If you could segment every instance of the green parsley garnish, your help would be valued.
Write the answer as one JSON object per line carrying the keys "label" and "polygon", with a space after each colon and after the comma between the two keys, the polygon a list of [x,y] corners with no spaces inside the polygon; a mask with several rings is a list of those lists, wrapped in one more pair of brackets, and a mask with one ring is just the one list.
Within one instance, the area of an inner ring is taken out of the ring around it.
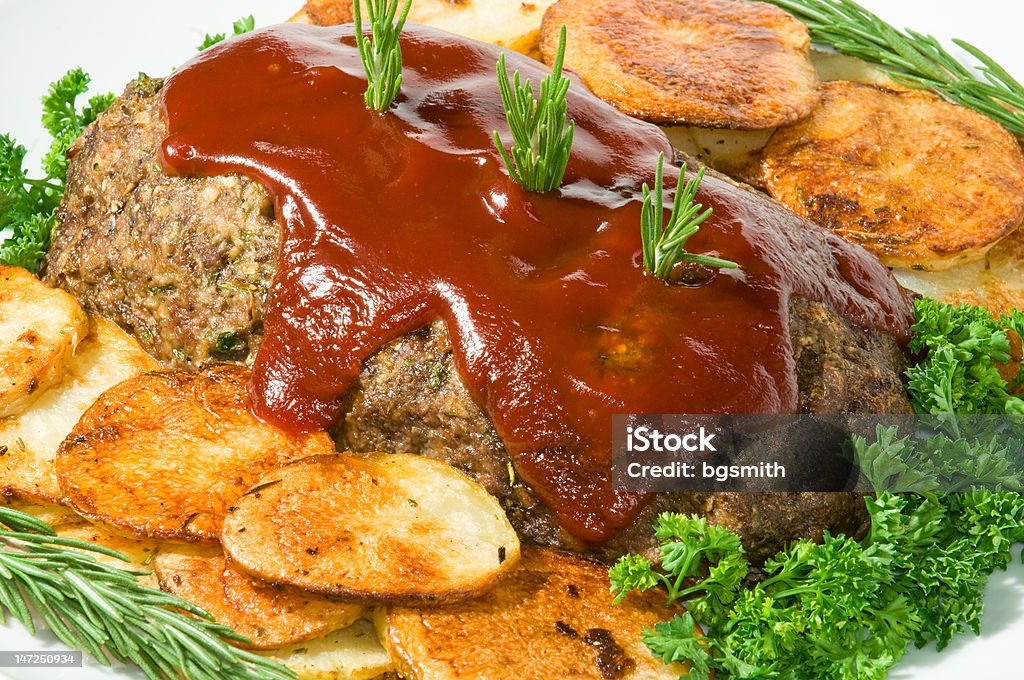
{"label": "green parsley garnish", "polygon": [[672,211],[668,224],[664,226],[663,177],[664,154],[659,154],[653,193],[646,183],[642,186],[643,200],[641,219],[641,237],[643,248],[643,260],[645,268],[651,275],[664,280],[668,279],[673,268],[678,262],[688,262],[714,268],[738,268],[737,264],[731,261],[709,256],[688,253],[685,249],[686,242],[699,231],[701,225],[713,212],[711,208],[704,210],[702,204],[695,202],[697,192],[704,176],[704,167],[700,169],[695,177],[683,184],[685,168],[680,169]]}
{"label": "green parsley garnish", "polygon": [[880,65],[887,74],[897,82],[908,86],[933,90],[953,102],[975,110],[995,120],[1017,135],[1024,135],[1024,86],[984,52],[966,41],[954,39],[954,43],[979,61],[982,65],[979,70],[966,65],[954,57],[935,38],[908,29],[902,32],[851,0],[767,0],[807,24],[813,41],[835,48],[840,52]]}
{"label": "green parsley garnish", "polygon": [[45,522],[13,509],[0,506],[0,623],[8,612],[35,634],[34,609],[63,643],[85,651],[105,666],[113,660],[138,665],[152,680],[170,680],[184,677],[196,680],[291,680],[296,674],[277,663],[229,644],[248,641],[226,626],[214,623],[211,616],[181,598],[139,585],[136,574],[99,562],[93,555],[104,555],[127,561],[121,554],[85,541],[59,537]]}
{"label": "green parsley garnish", "polygon": [[567,114],[566,96],[570,85],[569,79],[562,74],[566,40],[566,27],[562,26],[558,48],[552,71],[541,80],[539,99],[535,97],[530,81],[521,82],[518,69],[510,82],[505,63],[505,54],[500,54],[496,69],[499,87],[513,143],[510,149],[506,150],[497,131],[493,133],[494,142],[512,179],[528,191],[545,192],[555,190],[562,183],[571,150],[574,133],[574,121],[566,122]]}
{"label": "green parsley garnish", "polygon": [[911,351],[927,353],[922,361],[908,371],[908,393],[916,411],[923,414],[946,413],[971,414],[1024,414],[1024,398],[1011,392],[1024,383],[1024,372],[1008,380],[1000,373],[1000,367],[1012,359],[1009,333],[1024,336],[1024,311],[1018,310],[996,319],[985,309],[968,305],[951,306],[924,297],[914,302],[916,322],[912,329]]}
{"label": "green parsley garnish", "polygon": [[[233,22],[233,36],[237,36],[252,31],[255,26],[254,17],[250,15]],[[198,47],[198,51],[203,51],[212,46],[223,41],[227,38],[226,34],[222,33],[212,35],[206,34],[204,40]]]}
{"label": "green parsley garnish", "polygon": [[399,5],[399,0],[367,0],[372,39],[363,34],[360,0],[354,0],[353,6],[356,41],[368,83],[365,95],[366,106],[381,112],[390,108],[400,89],[402,78],[402,58],[399,38],[411,6],[411,0],[406,0],[396,23],[395,18]]}
{"label": "green parsley garnish", "polygon": [[[763,579],[750,588],[743,585],[751,573],[737,534],[708,525],[703,518],[666,513],[657,520],[654,528],[661,545],[662,565],[654,568],[642,555],[625,556],[610,571],[612,589],[619,600],[629,591],[664,587],[670,601],[685,604],[686,612],[643,632],[642,639],[654,655],[668,662],[690,662],[690,680],[706,680],[713,671],[717,680],[735,678],[850,679],[867,680],[884,678],[912,642],[919,646],[935,640],[940,650],[966,629],[978,633],[985,585],[990,574],[1009,565],[1012,544],[1024,540],[1024,495],[980,491],[971,493],[914,495],[883,492],[866,501],[873,525],[865,541],[825,535],[820,543],[802,539],[764,564]],[[695,632],[695,621],[707,628],[704,637]]]}
{"label": "green parsley garnish", "polygon": [[0,135],[0,231],[10,229],[11,235],[0,243],[0,264],[18,266],[35,271],[46,252],[56,220],[55,213],[63,195],[68,162],[67,151],[70,145],[95,118],[110,105],[115,96],[110,93],[91,97],[85,107],[78,108],[77,99],[88,91],[90,77],[78,68],[67,72],[63,77],[50,85],[48,93],[42,98],[43,109],[42,122],[53,139],[43,162],[46,177],[38,179],[29,178],[24,166],[26,150],[8,135]]}
{"label": "green parsley garnish", "polygon": [[934,432],[928,437],[923,429],[900,437],[899,427],[877,425],[875,440],[870,444],[861,436],[852,436],[853,458],[856,465],[875,491],[923,494],[942,491],[954,493],[978,490],[1024,492],[1020,471],[1024,465],[1024,419],[1018,417],[972,416],[956,420],[937,417],[921,419]]}

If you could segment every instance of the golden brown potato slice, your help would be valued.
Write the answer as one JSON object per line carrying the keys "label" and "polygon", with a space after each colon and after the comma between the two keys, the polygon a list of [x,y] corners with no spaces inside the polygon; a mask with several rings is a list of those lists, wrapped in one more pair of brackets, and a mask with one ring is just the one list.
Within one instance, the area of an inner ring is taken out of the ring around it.
{"label": "golden brown potato slice", "polygon": [[79,342],[88,332],[88,318],[75,299],[63,291],[47,287],[26,269],[0,265],[0,418],[18,414],[50,386],[59,382]]}
{"label": "golden brown potato slice", "polygon": [[127,380],[104,393],[87,411],[61,445],[56,460],[57,477],[64,500],[83,515],[127,529],[139,536],[196,541],[215,541],[226,511],[246,489],[268,472],[292,460],[333,451],[333,444],[325,433],[297,437],[259,421],[251,414],[245,388],[250,373],[243,367],[221,365],[209,367],[198,373],[171,371],[146,373]]}
{"label": "golden brown potato slice", "polygon": [[269,585],[240,572],[226,560],[219,546],[167,546],[160,549],[155,561],[155,570],[161,589],[194,603],[222,623],[251,640],[253,649],[273,649],[309,640],[350,625],[362,616],[365,607],[357,604],[335,602],[321,596],[294,588]]}
{"label": "golden brown potato slice", "polygon": [[57,534],[63,537],[85,541],[117,551],[127,558],[126,562],[109,556],[93,553],[89,553],[99,561],[117,568],[143,573],[138,577],[139,582],[147,587],[158,588],[159,584],[153,572],[153,562],[158,546],[158,542],[127,537],[104,525],[90,522],[82,517],[79,522],[66,524],[56,528]]}
{"label": "golden brown potato slice", "polygon": [[990,248],[1024,221],[1024,157],[1016,141],[1006,130],[985,116],[919,91],[898,91],[848,82],[831,82],[822,86],[823,101],[808,120],[777,131],[764,151],[764,181],[770,194],[799,214],[872,251],[890,266],[939,271],[983,256]]}
{"label": "golden brown potato slice", "polygon": [[[473,39],[496,44],[525,53],[535,48],[544,12],[555,0],[538,0],[531,2],[520,2],[512,0],[416,0],[412,4],[408,21],[431,26]],[[353,20],[353,4],[351,0],[309,0],[301,11],[292,17],[291,21],[324,26],[348,23]]]}
{"label": "golden brown potato slice", "polygon": [[414,455],[378,454],[362,458],[340,455],[303,460],[270,474],[238,501],[226,520],[221,541],[228,556],[245,570],[262,580],[367,602],[431,603],[452,601],[481,593],[519,561],[519,541],[498,502],[477,484],[445,463]]}
{"label": "golden brown potato slice", "polygon": [[627,114],[655,122],[735,129],[766,129],[793,122],[807,115],[818,101],[816,72],[809,58],[809,35],[804,25],[786,13],[766,3],[732,0],[560,0],[545,13],[539,44],[546,63],[553,63],[563,23],[567,28],[566,66],[578,73],[594,93]]}
{"label": "golden brown potato slice", "polygon": [[379,642],[372,623],[362,619],[348,627],[334,632],[324,637],[262,654],[287,666],[297,673],[299,680],[370,680],[381,679],[393,670],[391,658]]}
{"label": "golden brown potato slice", "polygon": [[[674,147],[732,178],[759,188],[764,188],[763,171],[761,166],[762,152],[775,130],[730,130],[684,126],[664,126],[665,133]],[[896,89],[901,88],[875,67],[857,58],[811,49],[811,59],[821,81],[843,80],[887,86]]]}
{"label": "golden brown potato slice", "polygon": [[251,639],[255,649],[272,649],[309,640],[350,625],[363,615],[363,605],[336,602],[315,594],[293,588],[270,585],[244,574],[228,562],[219,547],[205,546],[164,546],[156,557],[155,568],[162,589],[194,603],[213,615],[215,619]]}
{"label": "golden brown potato slice", "polygon": [[0,457],[0,494],[54,503],[59,502],[60,494],[54,467],[54,459],[62,441],[72,430],[83,413],[104,391],[123,380],[142,372],[159,368],[159,363],[145,352],[137,342],[114,324],[95,316],[90,322],[91,332],[81,343],[59,383],[42,393],[28,409],[19,415],[0,420]]}
{"label": "golden brown potato slice", "polygon": [[666,609],[664,596],[655,591],[631,595],[621,606],[613,603],[609,587],[607,566],[548,549],[524,547],[521,565],[484,597],[440,609],[389,608],[377,618],[379,632],[402,677],[412,680],[438,680],[508,678],[524,679],[571,678],[602,680],[609,677],[675,680],[688,672],[684,665],[666,665],[652,656],[641,641],[641,631],[671,617],[675,612]]}

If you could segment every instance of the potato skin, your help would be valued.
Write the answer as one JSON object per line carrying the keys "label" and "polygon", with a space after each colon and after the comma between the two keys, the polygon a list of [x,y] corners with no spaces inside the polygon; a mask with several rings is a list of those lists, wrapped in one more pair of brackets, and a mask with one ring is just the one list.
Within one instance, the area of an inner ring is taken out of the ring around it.
{"label": "potato skin", "polygon": [[1005,129],[983,115],[921,91],[897,90],[836,80],[822,86],[822,102],[807,120],[777,131],[763,152],[764,183],[772,196],[800,214],[873,252],[889,266],[937,271],[982,258],[989,249],[1024,221],[1024,157],[1016,140]]}
{"label": "potato skin", "polygon": [[248,573],[271,583],[285,584],[351,601],[373,603],[439,604],[461,600],[485,592],[499,576],[515,566],[519,558],[519,540],[496,500],[481,487],[447,464],[410,454],[378,454],[360,458],[341,454],[305,459],[266,476],[231,508],[221,539],[226,555]]}
{"label": "potato skin", "polygon": [[810,59],[810,41],[806,26],[771,4],[741,0],[559,0],[545,15],[541,30],[541,51],[546,63],[553,64],[563,23],[567,28],[566,66],[579,74],[594,93],[628,115],[659,123],[695,125],[703,127],[739,129],[766,129],[794,122],[807,115],[818,101],[818,78]]}
{"label": "potato skin", "polygon": [[108,390],[87,410],[70,435],[62,443],[56,458],[57,475],[64,501],[85,516],[118,526],[140,536],[188,541],[216,541],[227,509],[254,483],[266,473],[292,460],[333,451],[333,444],[327,434],[293,436],[259,421],[251,414],[245,390],[249,374],[248,368],[215,364],[197,373],[154,371],[131,378]]}
{"label": "potato skin", "polygon": [[378,631],[403,677],[412,680],[456,680],[460,678],[517,678],[523,680],[555,678],[675,680],[687,673],[685,665],[667,665],[652,657],[641,641],[641,632],[675,613],[666,607],[663,593],[632,594],[620,605],[613,604],[605,565],[553,550],[526,546],[519,568],[501,580],[487,596],[441,609],[390,607],[377,615]]}

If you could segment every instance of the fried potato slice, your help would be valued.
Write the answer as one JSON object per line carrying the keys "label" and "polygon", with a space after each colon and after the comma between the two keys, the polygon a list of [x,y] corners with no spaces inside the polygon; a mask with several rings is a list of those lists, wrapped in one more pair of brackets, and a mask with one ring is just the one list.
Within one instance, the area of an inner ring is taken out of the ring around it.
{"label": "fried potato slice", "polygon": [[78,303],[66,292],[48,287],[25,269],[0,265],[0,418],[15,415],[23,411],[50,386],[59,382],[79,342],[88,332],[88,318]]}
{"label": "fried potato slice", "polygon": [[286,463],[310,455],[333,452],[333,444],[326,434],[294,436],[260,421],[251,414],[245,388],[249,375],[248,369],[220,364],[194,374],[176,371],[151,372],[131,378],[108,390],[89,408],[60,447],[56,460],[57,477],[64,500],[81,514],[125,529],[139,536],[192,541],[215,541],[228,508],[254,483],[266,473]]}
{"label": "fried potato slice", "polygon": [[809,56],[810,37],[804,24],[770,4],[740,0],[560,0],[545,13],[539,45],[545,61],[553,64],[563,23],[567,28],[566,66],[578,73],[594,93],[629,115],[654,122],[737,129],[766,129],[793,122],[807,115],[818,101],[816,73]]}
{"label": "fried potato slice", "polygon": [[[774,132],[775,128],[760,130],[730,130],[684,126],[663,126],[664,131],[674,147],[732,178],[758,188],[764,188],[763,171],[761,166],[762,152]],[[857,58],[811,49],[811,59],[821,81],[845,80],[869,84],[883,85],[895,89],[901,88],[885,74],[872,65]]]}
{"label": "fried potato slice", "polygon": [[776,132],[763,153],[764,181],[770,194],[798,213],[875,253],[889,266],[937,271],[977,259],[1024,221],[1024,157],[1015,139],[1001,126],[982,115],[921,91],[898,91],[837,80],[822,86],[822,103],[807,120]]}
{"label": "fried potato slice", "polygon": [[61,381],[41,394],[28,410],[19,415],[0,420],[0,457],[0,494],[53,503],[59,502],[61,497],[54,466],[54,458],[63,439],[75,426],[81,416],[105,390],[134,375],[159,368],[159,363],[145,352],[137,342],[114,324],[99,317],[93,317],[90,322],[91,331],[80,344]]}
{"label": "fried potato slice", "polygon": [[[535,49],[544,12],[555,0],[537,0],[530,2],[519,2],[504,0],[416,0],[412,5],[408,21],[431,26],[473,39],[496,44],[525,53]],[[302,11],[292,17],[290,21],[324,26],[348,23],[353,20],[353,3],[349,0],[308,0]]]}
{"label": "fried potato slice", "polygon": [[273,586],[242,573],[226,560],[219,546],[165,546],[158,553],[154,565],[161,589],[193,603],[212,615],[217,622],[224,624],[251,640],[253,649],[273,649],[309,640],[350,625],[362,616],[365,607],[357,604],[335,602],[321,596],[294,588]]}
{"label": "fried potato slice", "polygon": [[248,572],[263,580],[361,601],[427,604],[453,601],[481,593],[519,561],[519,541],[496,499],[474,482],[445,463],[415,455],[397,454],[372,454],[364,458],[336,455],[300,461],[270,474],[236,503],[225,522],[222,542],[226,554]]}
{"label": "fried potato slice", "polygon": [[299,680],[370,680],[381,678],[393,670],[391,658],[378,640],[372,623],[363,618],[352,625],[321,638],[261,654],[284,664],[297,673]]}
{"label": "fried potato slice", "polygon": [[153,570],[153,561],[159,544],[154,541],[127,537],[104,525],[90,522],[79,516],[79,522],[65,524],[54,529],[62,537],[85,541],[117,551],[129,560],[122,561],[110,556],[93,553],[89,554],[101,562],[120,569],[145,573],[137,576],[141,585],[157,589],[159,585]]}
{"label": "fried potato slice", "polygon": [[1000,242],[988,252],[983,260],[962,265],[949,270],[930,272],[896,269],[893,273],[901,284],[916,292],[950,304],[965,303],[984,307],[997,316],[1024,307],[1024,227],[1021,227]]}
{"label": "fried potato slice", "polygon": [[666,665],[652,656],[641,641],[641,631],[666,618],[665,597],[657,592],[630,595],[620,606],[613,603],[609,587],[607,566],[565,553],[534,547],[524,547],[520,567],[504,579],[485,597],[438,609],[390,607],[376,617],[378,632],[403,678],[414,680],[454,680],[458,678],[516,678],[522,680],[554,678],[604,679],[608,677],[676,680],[687,673],[686,665]]}

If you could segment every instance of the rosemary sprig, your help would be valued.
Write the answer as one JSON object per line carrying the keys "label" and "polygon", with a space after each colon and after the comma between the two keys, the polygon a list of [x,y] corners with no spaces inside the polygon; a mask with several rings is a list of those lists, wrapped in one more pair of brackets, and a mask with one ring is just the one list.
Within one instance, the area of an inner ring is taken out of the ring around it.
{"label": "rosemary sprig", "polygon": [[0,623],[4,623],[8,611],[34,634],[36,629],[30,608],[35,609],[57,637],[66,644],[85,651],[106,666],[112,659],[137,665],[153,680],[176,680],[182,676],[194,680],[285,680],[297,677],[292,671],[278,663],[227,644],[248,641],[227,627],[213,622],[208,614],[180,598],[139,585],[134,573],[98,562],[93,554],[107,555],[126,561],[119,553],[88,542],[60,537],[45,523],[15,509],[0,507]]}
{"label": "rosemary sprig", "polygon": [[668,224],[663,226],[664,211],[663,192],[663,172],[664,154],[659,154],[653,193],[646,183],[642,186],[643,200],[641,219],[641,233],[644,267],[652,276],[666,280],[674,266],[680,262],[689,262],[714,268],[739,268],[735,262],[719,258],[686,252],[685,247],[687,240],[698,232],[702,223],[713,213],[712,207],[704,210],[702,204],[695,202],[696,195],[704,176],[704,168],[700,169],[696,176],[683,185],[685,167],[680,170],[672,211]]}
{"label": "rosemary sprig", "polygon": [[1018,136],[1024,136],[1024,87],[988,55],[970,43],[955,38],[953,42],[983,64],[979,69],[967,66],[949,53],[934,37],[907,29],[902,32],[851,0],[767,0],[790,13],[808,26],[813,41],[831,46],[840,52],[878,64],[895,81],[908,86],[933,90],[953,102],[975,110],[997,121]]}
{"label": "rosemary sprig", "polygon": [[399,38],[411,6],[411,0],[406,0],[396,23],[395,18],[399,5],[399,0],[368,0],[367,4],[372,38],[364,35],[361,14],[361,0],[353,0],[356,41],[368,82],[365,98],[367,106],[381,112],[386,111],[392,104],[400,89],[402,78],[402,58]]}
{"label": "rosemary sprig", "polygon": [[553,190],[560,185],[568,162],[574,134],[574,121],[566,122],[566,97],[570,84],[570,80],[562,75],[567,30],[563,24],[556,57],[551,73],[541,80],[539,99],[535,99],[530,80],[520,83],[520,74],[517,69],[510,83],[506,68],[504,54],[500,55],[496,68],[499,87],[513,141],[512,147],[506,151],[496,130],[493,134],[494,142],[512,178],[528,191],[544,192]]}

